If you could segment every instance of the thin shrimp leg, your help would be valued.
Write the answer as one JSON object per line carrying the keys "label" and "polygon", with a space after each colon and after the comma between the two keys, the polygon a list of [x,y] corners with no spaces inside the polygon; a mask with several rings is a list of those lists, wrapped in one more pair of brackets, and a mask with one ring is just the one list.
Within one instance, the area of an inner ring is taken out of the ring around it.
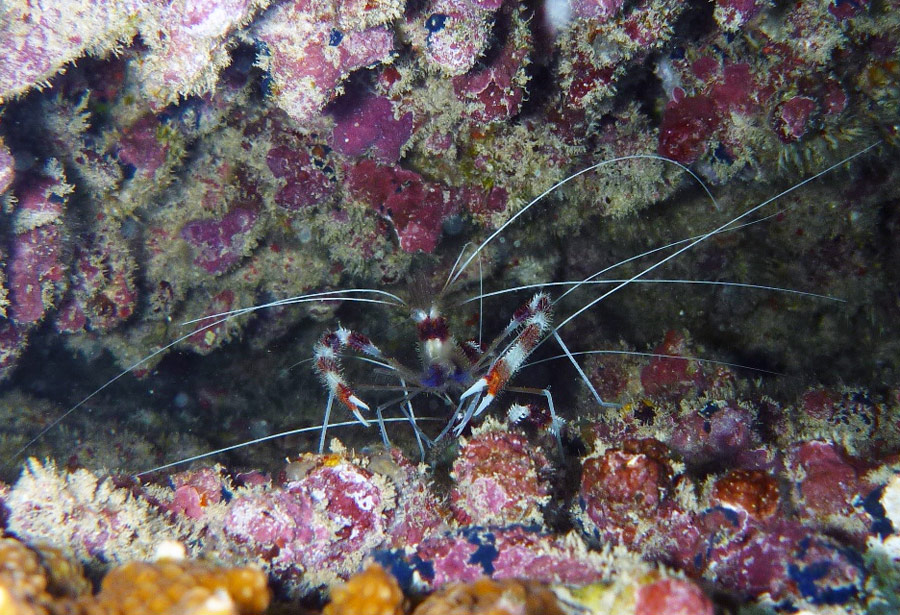
{"label": "thin shrimp leg", "polygon": [[335,395],[329,392],[323,419],[318,447],[318,453],[322,454],[324,450],[324,446],[332,407]]}

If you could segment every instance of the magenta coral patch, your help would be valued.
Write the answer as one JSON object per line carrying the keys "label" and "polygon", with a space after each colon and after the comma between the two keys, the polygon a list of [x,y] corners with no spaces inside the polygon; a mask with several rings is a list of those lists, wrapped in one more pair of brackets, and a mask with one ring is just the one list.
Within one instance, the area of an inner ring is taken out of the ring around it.
{"label": "magenta coral patch", "polygon": [[713,615],[714,611],[713,605],[700,588],[692,582],[685,580],[670,578],[660,580],[643,586],[638,589],[635,607],[635,615]]}
{"label": "magenta coral patch", "polygon": [[157,132],[160,124],[156,116],[151,114],[144,117],[139,120],[125,132],[118,144],[118,158],[123,163],[133,166],[135,170],[135,176],[148,178],[153,176],[158,168],[165,162],[168,147],[161,144],[157,138]]}
{"label": "magenta coral patch", "polygon": [[40,321],[46,312],[52,305],[52,295],[55,285],[63,280],[65,268],[61,261],[61,233],[58,225],[51,224],[28,230],[16,236],[14,240],[8,275],[11,298],[11,311],[13,319],[19,324],[31,324]]}
{"label": "magenta coral patch", "polygon": [[572,0],[570,3],[572,12],[574,16],[585,19],[595,18],[598,19],[605,19],[617,14],[621,9],[624,4],[624,0]]}
{"label": "magenta coral patch", "polygon": [[241,259],[246,243],[245,234],[251,230],[258,217],[257,211],[245,208],[235,208],[219,220],[196,220],[188,223],[181,229],[181,237],[196,249],[194,263],[213,275],[223,273]]}
{"label": "magenta coral patch", "polygon": [[293,211],[319,204],[332,195],[335,189],[334,180],[315,164],[309,152],[303,147],[282,145],[274,147],[268,152],[266,159],[267,165],[275,177],[284,180],[285,184],[277,191],[274,200],[282,208]]}
{"label": "magenta coral patch", "polygon": [[454,480],[454,486],[451,492],[451,507],[457,520],[464,524],[473,523],[497,525],[509,525],[515,523],[528,523],[541,520],[540,507],[546,502],[548,491],[546,483],[539,478],[538,472],[550,464],[541,452],[530,445],[524,436],[499,428],[475,435],[462,446],[458,457],[454,463],[451,476]]}
{"label": "magenta coral patch", "polygon": [[776,107],[773,119],[774,129],[779,138],[786,143],[795,142],[804,136],[809,129],[815,112],[818,106],[815,100],[805,96],[795,96],[781,103]]}
{"label": "magenta coral patch", "polygon": [[398,119],[394,118],[393,107],[388,98],[371,96],[366,98],[348,112],[336,114],[336,122],[332,135],[332,145],[335,150],[347,156],[356,157],[369,151],[376,160],[387,163],[396,162],[400,157],[401,148],[412,135],[413,122],[411,113],[405,113]]}
{"label": "magenta coral patch", "polygon": [[687,342],[684,336],[676,331],[669,331],[661,344],[654,349],[654,354],[659,356],[652,357],[649,364],[641,370],[641,383],[646,394],[655,397],[675,398],[683,396],[693,390],[703,388],[705,381],[704,374],[698,362],[692,360],[685,356],[687,349]]}
{"label": "magenta coral patch", "polygon": [[696,96],[668,102],[660,130],[658,151],[660,155],[668,157],[684,164],[692,164],[706,148],[707,142],[717,129],[720,121],[719,111],[712,99],[706,96]]}
{"label": "magenta coral patch", "polygon": [[434,250],[441,235],[443,220],[459,208],[458,200],[447,195],[440,185],[426,182],[416,173],[397,166],[381,166],[370,160],[363,160],[348,170],[347,181],[351,194],[356,198],[367,203],[393,223],[398,235],[401,249],[407,252],[425,251],[429,253]]}

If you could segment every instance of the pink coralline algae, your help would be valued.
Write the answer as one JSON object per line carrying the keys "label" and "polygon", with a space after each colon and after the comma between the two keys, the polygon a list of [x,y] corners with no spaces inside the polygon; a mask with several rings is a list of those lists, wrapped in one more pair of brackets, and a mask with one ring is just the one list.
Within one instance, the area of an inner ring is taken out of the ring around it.
{"label": "pink coralline algae", "polygon": [[698,520],[698,530],[714,532],[702,538],[695,551],[698,560],[708,556],[706,564],[708,575],[720,585],[747,596],[765,593],[776,603],[803,600],[813,604],[839,604],[849,600],[861,591],[865,580],[865,570],[860,556],[851,548],[842,546],[832,539],[820,534],[811,533],[808,528],[796,522],[778,521],[763,525],[752,523],[744,525],[726,515],[708,525],[705,520]]}
{"label": "pink coralline algae", "polygon": [[690,344],[684,335],[676,331],[668,331],[663,342],[654,349],[653,353],[660,356],[654,356],[646,367],[641,371],[641,383],[647,395],[664,398],[668,396],[681,397],[693,390],[697,390],[703,387],[705,380],[703,369],[697,361],[691,360],[686,351]]}
{"label": "pink coralline algae", "polygon": [[325,171],[330,161],[324,146],[307,142],[297,135],[294,142],[289,145],[277,145],[268,151],[266,158],[266,164],[274,176],[282,185],[274,196],[274,201],[282,208],[292,211],[316,205],[328,199],[335,190],[335,180]]}
{"label": "pink coralline algae", "polygon": [[[290,117],[299,122],[307,121],[317,116],[325,104],[341,92],[342,82],[353,70],[390,60],[394,44],[392,30],[381,24],[399,15],[399,4],[385,3],[370,10],[372,17],[360,16],[364,26],[342,27],[339,21],[341,3],[317,3],[306,0],[296,0],[281,4],[266,13],[253,29],[253,35],[267,50],[259,62],[271,75],[273,94],[278,103]],[[348,3],[364,11],[361,4]]]}
{"label": "pink coralline algae", "polygon": [[27,230],[17,235],[13,246],[9,271],[9,279],[12,317],[19,325],[32,325],[40,321],[55,301],[54,297],[58,295],[57,287],[64,279],[64,272],[61,260],[62,241],[61,230],[58,225],[50,224]]}
{"label": "pink coralline algae", "polygon": [[194,470],[177,473],[171,477],[169,482],[174,489],[171,502],[167,507],[176,514],[182,514],[191,519],[200,519],[204,516],[206,508],[210,505],[220,503],[223,498],[223,492],[227,492],[229,486],[223,479],[221,474],[212,468],[204,468],[199,470]]}
{"label": "pink coralline algae", "polygon": [[124,2],[101,3],[56,1],[43,3],[38,7],[29,3],[13,3],[4,6],[4,12],[0,19],[0,103],[24,92],[36,84],[45,83],[67,63],[81,56],[87,51],[111,50],[118,41],[130,39],[136,31],[128,22],[129,15],[141,14],[141,0],[128,0]]}
{"label": "pink coralline algae", "polygon": [[453,192],[435,183],[427,182],[417,173],[395,166],[381,166],[370,160],[363,160],[347,170],[347,182],[352,195],[370,206],[392,222],[399,238],[400,247],[406,252],[432,252],[435,248],[442,231],[443,220],[459,208],[458,200]]}
{"label": "pink coralline algae", "polygon": [[859,539],[865,536],[871,524],[870,514],[860,505],[873,492],[874,487],[861,477],[860,472],[864,467],[859,461],[848,457],[840,447],[830,442],[814,440],[796,444],[788,457],[788,469],[796,478],[793,485],[796,501],[802,503],[800,517],[820,527],[840,530]]}
{"label": "pink coralline algae", "polygon": [[187,0],[177,0],[148,6],[146,12],[153,14],[152,20],[159,22],[159,28],[151,28],[150,19],[141,28],[141,38],[150,50],[137,66],[144,94],[162,105],[177,101],[180,95],[203,94],[213,90],[221,69],[230,63],[229,50],[231,36],[250,21],[257,9],[267,6],[271,0],[220,0],[216,2],[198,3]]}
{"label": "pink coralline algae", "polygon": [[[4,501],[10,510],[11,528],[31,540],[52,538],[55,544],[71,548],[89,563],[94,556],[117,562],[134,550],[148,550],[156,536],[193,539],[191,548],[240,561],[258,561],[298,596],[355,573],[368,557],[387,568],[407,590],[427,591],[451,582],[471,581],[483,575],[579,586],[610,583],[617,576],[643,570],[637,556],[672,567],[738,597],[791,608],[852,604],[864,594],[868,569],[859,552],[885,512],[870,504],[881,492],[852,489],[833,496],[861,503],[859,535],[850,545],[827,519],[802,514],[826,497],[798,485],[797,494],[783,488],[792,477],[822,482],[829,469],[844,483],[849,457],[838,458],[821,442],[809,442],[796,452],[804,467],[772,471],[740,468],[710,475],[702,487],[660,440],[631,438],[581,460],[582,479],[572,517],[590,542],[620,549],[593,550],[576,534],[549,533],[539,526],[503,522],[524,520],[520,507],[495,506],[500,487],[533,492],[527,499],[534,506],[546,486],[535,466],[546,461],[523,437],[489,423],[464,442],[453,468],[449,512],[442,506],[438,487],[428,482],[426,467],[413,465],[397,450],[376,449],[368,454],[305,454],[288,463],[275,482],[258,473],[239,475],[219,467],[178,472],[157,486],[119,479],[124,489],[82,470],[69,474],[34,462]],[[636,613],[711,613],[711,602],[693,581],[643,571],[634,589]],[[60,510],[70,516],[63,533],[55,526]],[[473,499],[480,492],[490,506],[482,511]],[[503,471],[508,485],[501,484],[489,467]],[[484,477],[495,483],[489,490],[479,489]],[[460,516],[462,510],[494,525]],[[137,521],[153,531],[138,531]]]}
{"label": "pink coralline algae", "polygon": [[686,164],[692,163],[706,150],[708,141],[718,128],[721,120],[720,112],[712,100],[706,96],[680,97],[667,105],[660,131],[659,154]]}
{"label": "pink coralline algae", "polygon": [[686,580],[669,578],[656,581],[640,587],[637,592],[635,603],[635,615],[712,615],[714,608],[712,602],[697,585]]}
{"label": "pink coralline algae", "polygon": [[4,144],[2,139],[0,139],[0,195],[12,184],[14,176],[15,166],[15,162],[9,150]]}
{"label": "pink coralline algae", "polygon": [[393,484],[398,500],[388,529],[390,546],[399,547],[419,543],[427,536],[442,533],[449,528],[449,515],[442,499],[436,493],[427,479],[428,474],[424,466],[417,466],[410,461],[396,447],[391,449],[370,455],[368,469],[389,479]]}
{"label": "pink coralline algae", "polygon": [[0,327],[0,366],[5,371],[11,367],[24,349],[28,334],[57,304],[68,285],[67,268],[64,256],[65,228],[63,217],[72,186],[66,183],[60,164],[52,162],[42,174],[35,176],[23,176],[11,192],[16,196],[12,235],[7,248],[6,277],[8,293],[3,302],[7,317]]}
{"label": "pink coralline algae", "polygon": [[661,518],[665,518],[674,512],[672,497],[674,472],[665,447],[662,443],[650,440],[625,442],[623,449],[609,449],[600,456],[587,458],[583,463],[578,505],[583,514],[579,516],[587,533],[604,543],[623,544],[633,547],[638,542],[647,538],[647,528]]}
{"label": "pink coralline algae", "polygon": [[113,236],[105,235],[90,242],[88,250],[80,249],[74,260],[69,292],[61,304],[54,321],[57,330],[70,333],[88,328],[97,331],[107,331],[131,317],[137,306],[137,289],[133,274],[136,264],[124,245],[115,241]]}
{"label": "pink coralline algae", "polygon": [[251,209],[238,207],[230,211],[220,220],[196,220],[187,223],[181,230],[181,237],[195,249],[194,263],[211,274],[219,274],[225,272],[242,258],[248,246],[246,236],[252,228],[257,219],[257,212]]}
{"label": "pink coralline algae", "polygon": [[428,538],[417,545],[411,545],[404,549],[375,552],[373,559],[397,577],[402,586],[420,591],[436,588],[450,582],[461,581],[473,581],[486,574],[498,579],[507,578],[526,578],[540,582],[583,585],[599,581],[605,577],[610,562],[598,553],[589,552],[581,541],[573,534],[562,536],[550,535],[522,526],[491,529],[471,526],[452,533]]}
{"label": "pink coralline algae", "polygon": [[766,6],[770,4],[769,0],[716,0],[714,12],[714,16],[719,25],[726,31],[735,31],[740,29],[740,27],[760,13]]}
{"label": "pink coralline algae", "polygon": [[571,2],[571,8],[572,14],[576,17],[584,19],[588,19],[592,18],[602,20],[610,18],[618,14],[624,4],[624,0],[579,0]]}
{"label": "pink coralline algae", "polygon": [[709,403],[700,408],[681,417],[671,435],[670,446],[681,454],[685,461],[692,464],[699,465],[729,458],[751,449],[757,439],[752,429],[753,417],[750,411],[734,402],[724,400],[718,403]]}
{"label": "pink coralline algae", "polygon": [[54,464],[44,464],[31,460],[4,503],[11,512],[7,527],[24,540],[52,540],[54,544],[62,546],[82,560],[123,561],[151,555],[155,542],[176,536],[168,521],[155,515],[152,506],[146,502],[132,497],[127,490],[116,488],[111,478],[99,479],[85,469],[71,473],[59,472]]}
{"label": "pink coralline algae", "polygon": [[549,501],[548,485],[539,475],[547,469],[548,462],[542,452],[530,445],[525,436],[510,432],[505,426],[489,421],[474,432],[471,437],[462,441],[459,454],[453,465],[451,476],[455,482],[451,494],[451,507],[457,521],[462,524],[498,525],[503,526],[515,523],[543,523],[541,507]]}
{"label": "pink coralline algae", "polygon": [[158,134],[161,127],[159,119],[154,114],[148,114],[136,122],[125,131],[117,145],[116,150],[117,156],[120,162],[131,167],[133,177],[150,180],[157,179],[157,171],[166,163],[169,146],[160,142]]}
{"label": "pink coralline algae", "polygon": [[[855,604],[864,594],[870,571],[864,555],[867,542],[884,527],[884,513],[875,502],[884,479],[880,473],[893,463],[894,456],[884,457],[884,451],[896,451],[896,432],[892,426],[879,440],[878,448],[871,449],[872,425],[878,424],[882,409],[859,391],[818,389],[801,395],[796,413],[736,397],[734,377],[723,379],[708,366],[706,387],[688,386],[674,391],[674,397],[649,399],[635,385],[642,370],[638,359],[619,360],[616,364],[602,358],[602,364],[617,366],[618,389],[631,401],[607,415],[609,424],[596,424],[588,433],[600,434],[591,453],[582,460],[581,486],[572,508],[573,517],[587,539],[595,543],[624,545],[653,561],[662,562],[742,598],[789,608]],[[853,455],[831,439],[797,437],[803,433],[824,434],[838,426],[850,445],[873,451],[871,459]],[[764,419],[785,444],[766,444]],[[716,393],[727,393],[728,399],[709,398]],[[691,468],[705,468],[701,479]],[[878,470],[873,459],[884,459]],[[657,439],[639,438],[650,433]]]}
{"label": "pink coralline algae", "polygon": [[811,127],[818,104],[814,99],[804,96],[795,96],[779,104],[776,108],[773,120],[775,130],[781,140],[788,143],[801,139]]}
{"label": "pink coralline algae", "polygon": [[714,483],[711,498],[712,503],[731,509],[755,519],[762,520],[769,518],[779,511],[781,501],[778,483],[772,475],[762,470],[748,470],[733,470],[719,479]]}
{"label": "pink coralline algae", "polygon": [[416,23],[411,27],[418,36],[424,36],[424,50],[426,59],[449,75],[460,75],[469,71],[487,46],[492,22],[492,11],[471,0],[438,0],[431,5],[424,24]]}
{"label": "pink coralline algae", "polygon": [[375,160],[385,163],[395,163],[400,157],[401,149],[412,134],[412,114],[408,112],[395,119],[393,106],[388,98],[370,96],[363,99],[358,105],[351,109],[342,109],[336,113],[336,120],[332,135],[332,144],[335,150],[347,156],[355,157],[369,152]]}
{"label": "pink coralline algae", "polygon": [[525,72],[528,46],[513,38],[500,52],[490,65],[453,78],[453,88],[458,99],[468,105],[469,113],[474,120],[486,123],[498,121],[505,121],[518,114],[522,104],[528,79]]}
{"label": "pink coralline algae", "polygon": [[316,583],[347,576],[358,569],[365,554],[377,547],[390,544],[392,530],[397,529],[405,536],[412,536],[410,524],[394,522],[407,513],[399,511],[395,483],[389,478],[366,468],[367,462],[337,455],[303,455],[287,467],[285,484],[279,488],[253,487],[228,504],[223,523],[224,534],[247,551],[265,557],[274,571],[306,574],[306,583],[313,587]]}
{"label": "pink coralline algae", "polygon": [[64,69],[64,65],[77,59],[87,53],[100,56],[119,50],[139,33],[147,49],[135,67],[140,76],[143,93],[155,107],[177,101],[180,96],[207,93],[214,88],[220,70],[230,62],[231,37],[250,20],[258,9],[268,4],[268,0],[229,0],[200,4],[179,0],[164,3],[153,0],[127,0],[119,2],[97,2],[52,0],[38,7],[13,3],[0,21],[0,101],[21,94],[36,84],[45,82]]}
{"label": "pink coralline algae", "polygon": [[[778,28],[768,28],[760,16],[772,5],[768,2],[727,0],[716,3],[715,17],[723,30],[689,53],[669,62],[671,90],[660,130],[659,153],[690,164],[721,145],[718,157],[741,162],[734,168],[718,167],[717,173],[733,173],[742,166],[754,162],[745,153],[765,142],[776,146],[808,142],[840,125],[846,118],[846,84],[854,78],[841,67],[821,79],[807,79],[806,75],[820,70],[836,50],[848,44],[854,37],[840,22],[842,17],[831,11],[835,4],[798,3],[787,10]],[[718,41],[736,31],[747,32],[765,51],[760,62],[750,62],[743,43],[723,54]],[[836,3],[846,7],[855,3]]]}

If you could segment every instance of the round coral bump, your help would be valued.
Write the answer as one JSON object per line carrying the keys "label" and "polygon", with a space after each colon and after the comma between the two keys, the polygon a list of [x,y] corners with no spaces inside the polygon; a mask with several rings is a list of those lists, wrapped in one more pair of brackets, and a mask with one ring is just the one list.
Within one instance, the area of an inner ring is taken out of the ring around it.
{"label": "round coral bump", "polygon": [[672,578],[667,578],[645,585],[638,590],[635,608],[635,615],[713,615],[714,611],[712,603],[699,587],[690,581]]}
{"label": "round coral bump", "polygon": [[737,510],[743,510],[751,517],[760,520],[770,517],[777,511],[779,503],[779,495],[777,482],[774,477],[761,470],[745,470],[739,469],[730,472],[715,482],[712,494],[712,498],[723,506]]}
{"label": "round coral bump", "polygon": [[363,571],[351,577],[347,582],[331,589],[331,602],[323,609],[323,615],[402,615],[404,611],[404,597],[396,579],[377,564],[372,564]]}

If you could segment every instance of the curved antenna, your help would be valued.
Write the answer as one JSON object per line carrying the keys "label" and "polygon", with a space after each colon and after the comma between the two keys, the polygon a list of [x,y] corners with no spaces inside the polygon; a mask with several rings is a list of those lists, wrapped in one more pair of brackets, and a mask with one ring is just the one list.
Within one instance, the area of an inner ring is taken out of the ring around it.
{"label": "curved antenna", "polygon": [[[210,319],[224,317],[234,317],[265,309],[308,302],[328,301],[330,299],[338,299],[345,301],[391,305],[404,308],[407,304],[399,297],[389,292],[376,289],[347,289],[345,290],[327,291],[291,297],[245,308],[239,308],[232,310],[203,316],[179,323],[183,326],[197,323]],[[395,302],[357,297],[343,296],[350,293],[366,293],[386,296],[394,300]]]}
{"label": "curved antenna", "polygon": [[[599,271],[584,279],[583,282],[587,283],[599,276],[611,270],[641,258],[672,247],[693,241],[701,236],[699,235],[680,240],[655,248],[646,251],[618,262]],[[720,232],[723,233],[736,231],[772,219],[786,210],[784,208],[764,217],[735,226],[729,226]],[[566,291],[554,301],[554,304],[562,300],[564,297],[577,289],[579,285],[576,285]]]}
{"label": "curved antenna", "polygon": [[585,168],[557,182],[533,199],[484,240],[464,262],[447,283],[455,282],[476,256],[483,250],[485,246],[534,205],[549,194],[577,177],[599,168],[620,162],[639,159],[656,160],[672,164],[682,169],[697,181],[710,198],[716,209],[720,209],[717,201],[705,183],[689,168],[680,162],[663,156],[652,154],[635,154],[637,155],[622,156],[602,161]]}
{"label": "curved antenna", "polygon": [[[765,290],[844,303],[848,301],[842,298],[789,288],[740,282],[708,280],[653,278],[642,278],[632,281],[636,284],[674,284],[720,286],[744,288],[758,290]],[[597,280],[589,278],[581,281],[566,281],[530,284],[498,290],[472,297],[462,302],[461,304],[514,292],[558,286],[571,286],[575,288],[585,285],[606,285],[623,283],[626,279],[605,279]],[[555,303],[573,289],[571,288],[553,302]]]}
{"label": "curved antenna", "polygon": [[613,288],[592,300],[554,327],[552,331],[556,332],[582,313],[608,297],[652,271],[737,222],[753,214],[772,202],[792,192],[871,150],[882,142],[878,141],[851,155],[775,195],[767,199],[721,225],[697,238],[669,255],[640,271],[633,276],[619,283]]}
{"label": "curved antenna", "polygon": [[28,448],[42,437],[49,431],[58,425],[70,415],[90,400],[123,377],[147,362],[181,342],[197,334],[227,321],[231,317],[225,317],[184,334],[168,344],[145,356],[117,374],[58,417],[52,421],[35,436],[13,454],[7,462],[7,466],[25,452]]}
{"label": "curved antenna", "polygon": [[445,292],[452,281],[456,269],[468,248],[474,244],[471,242],[466,242],[463,246],[452,267],[450,271],[443,287],[442,288],[442,292]]}
{"label": "curved antenna", "polygon": [[[297,434],[314,432],[321,429],[321,424],[277,433],[204,453],[159,466],[133,475],[139,477],[173,467],[238,449],[272,440]],[[360,424],[356,420],[330,424],[328,428],[344,427]],[[383,422],[408,422],[408,418],[404,417],[396,417],[384,418]],[[442,421],[445,419],[434,417],[417,417],[417,421]]]}
{"label": "curved antenna", "polygon": [[[715,365],[738,368],[773,375],[784,375],[783,373],[771,370],[730,362],[699,357],[635,351],[617,350],[592,350],[586,351],[571,352],[571,356],[596,355],[619,355],[669,359],[676,360],[693,361]],[[528,361],[521,367],[523,368],[570,357],[565,354],[560,354],[534,361]]]}
{"label": "curved antenna", "polygon": [[197,334],[207,330],[241,315],[269,307],[325,300],[329,297],[339,297],[343,300],[366,302],[389,303],[382,301],[351,297],[340,297],[343,293],[358,292],[385,295],[402,303],[402,299],[385,291],[374,289],[352,289],[345,291],[328,291],[297,296],[284,300],[272,302],[249,308],[244,308],[214,315],[210,315],[188,321],[182,324],[194,324],[213,319],[211,323],[205,324],[182,335],[171,342],[161,347],[125,368],[44,427],[40,432],[21,447],[5,462],[6,467],[18,458],[32,445],[90,400],[129,373],[183,341]]}

